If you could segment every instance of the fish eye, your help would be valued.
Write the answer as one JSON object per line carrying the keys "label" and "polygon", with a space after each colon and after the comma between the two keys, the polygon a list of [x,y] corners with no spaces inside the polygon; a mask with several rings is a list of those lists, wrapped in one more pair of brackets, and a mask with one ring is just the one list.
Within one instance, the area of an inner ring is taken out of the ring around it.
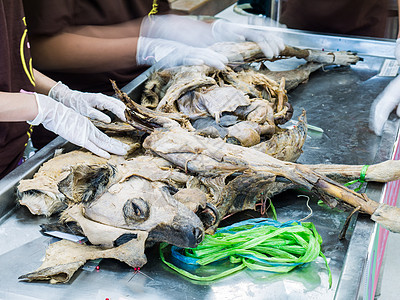
{"label": "fish eye", "polygon": [[131,224],[135,223],[142,222],[148,219],[149,215],[149,207],[146,201],[145,201],[141,198],[131,198],[133,199],[128,199],[125,203],[123,207],[123,213],[125,221],[128,225]]}

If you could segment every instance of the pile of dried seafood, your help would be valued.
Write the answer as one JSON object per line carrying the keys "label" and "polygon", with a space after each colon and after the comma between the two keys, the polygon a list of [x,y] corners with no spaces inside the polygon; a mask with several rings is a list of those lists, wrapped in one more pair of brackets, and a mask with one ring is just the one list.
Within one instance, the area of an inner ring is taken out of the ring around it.
{"label": "pile of dried seafood", "polygon": [[[400,210],[377,203],[343,186],[330,178],[358,179],[363,166],[325,165],[301,165],[293,162],[299,157],[307,132],[305,112],[299,117],[299,125],[289,131],[278,127],[292,117],[292,110],[287,100],[285,84],[293,87],[306,80],[311,72],[327,64],[339,64],[346,65],[357,62],[359,58],[352,53],[304,50],[288,47],[281,54],[281,58],[294,56],[308,60],[307,64],[287,74],[275,73],[262,69],[256,71],[246,63],[262,60],[262,53],[255,43],[215,45],[215,49],[227,55],[233,66],[221,72],[205,66],[175,68],[157,72],[147,81],[141,106],[115,87],[118,96],[127,106],[126,114],[129,125],[117,123],[109,125],[97,123],[98,127],[130,143],[132,151],[127,157],[114,157],[107,161],[82,150],[63,154],[45,163],[32,180],[22,180],[18,188],[21,204],[27,206],[32,213],[48,215],[61,212],[60,222],[78,234],[86,236],[92,245],[78,244],[64,240],[50,245],[45,261],[37,271],[21,276],[23,280],[49,280],[53,283],[68,281],[77,269],[90,259],[111,257],[120,260],[133,267],[142,267],[146,262],[144,248],[157,242],[165,242],[182,247],[194,247],[203,240],[204,233],[213,233],[224,216],[247,209],[253,209],[262,196],[270,197],[291,187],[302,186],[317,193],[330,205],[337,204],[337,199],[344,205],[371,215],[371,218],[395,232],[400,232]],[[400,162],[390,161],[368,167],[365,180],[385,182],[400,178]],[[273,76],[280,76],[278,81]]]}

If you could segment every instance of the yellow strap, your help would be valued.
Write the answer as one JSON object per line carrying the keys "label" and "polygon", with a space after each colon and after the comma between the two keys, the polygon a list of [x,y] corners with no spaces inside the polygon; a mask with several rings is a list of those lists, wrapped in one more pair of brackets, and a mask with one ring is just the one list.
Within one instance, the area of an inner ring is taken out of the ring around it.
{"label": "yellow strap", "polygon": [[[22,65],[25,72],[25,73],[33,86],[35,86],[35,82],[33,73],[32,62],[32,58],[29,59],[29,70],[26,64],[24,50],[25,43],[27,36],[27,29],[25,29],[21,38],[20,45],[20,56]],[[26,27],[26,21],[24,16],[23,21],[23,22]]]}
{"label": "yellow strap", "polygon": [[157,0],[153,0],[152,10],[148,13],[149,18],[151,18],[151,15],[157,14],[158,12],[158,7]]}
{"label": "yellow strap", "polygon": [[[30,138],[31,138],[33,130],[33,126],[31,124],[27,132],[28,138],[28,142]],[[24,147],[26,147],[28,143],[29,142],[25,143]]]}

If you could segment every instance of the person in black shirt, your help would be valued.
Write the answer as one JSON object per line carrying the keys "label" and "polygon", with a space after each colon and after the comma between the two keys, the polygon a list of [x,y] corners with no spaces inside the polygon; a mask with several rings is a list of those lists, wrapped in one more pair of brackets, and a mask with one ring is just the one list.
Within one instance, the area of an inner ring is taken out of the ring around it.
{"label": "person in black shirt", "polygon": [[106,122],[110,121],[108,116],[102,113],[99,109],[108,109],[124,120],[125,105],[116,99],[100,94],[84,93],[72,90],[60,82],[56,82],[32,68],[32,61],[30,55],[30,46],[28,41],[26,23],[21,0],[6,1],[0,0],[0,117],[0,179],[14,169],[21,161],[28,136],[29,124],[34,125],[42,124],[48,129],[76,144],[86,148],[94,153],[104,157],[110,157],[108,152],[122,155],[126,153],[126,145],[116,140],[110,138],[95,127],[87,117],[98,119]]}

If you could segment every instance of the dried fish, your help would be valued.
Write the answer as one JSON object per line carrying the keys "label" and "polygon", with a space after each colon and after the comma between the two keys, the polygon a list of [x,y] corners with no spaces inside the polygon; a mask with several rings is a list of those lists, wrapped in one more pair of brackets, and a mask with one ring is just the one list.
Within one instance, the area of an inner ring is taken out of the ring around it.
{"label": "dried fish", "polygon": [[[287,46],[274,60],[295,57],[307,60],[307,64],[299,66],[296,70],[281,72],[270,72],[262,63],[260,68],[254,68],[250,63],[256,61],[265,61],[266,59],[257,44],[252,42],[243,43],[221,43],[213,45],[212,49],[225,55],[229,58],[232,68],[228,67],[222,71],[206,66],[182,66],[156,72],[152,74],[146,83],[141,102],[144,106],[150,107],[160,112],[175,113],[179,112],[185,114],[193,122],[202,118],[213,117],[217,123],[209,126],[196,127],[201,133],[210,136],[215,136],[219,135],[229,143],[234,143],[249,147],[268,140],[277,132],[283,131],[277,126],[286,122],[292,118],[293,110],[287,98],[286,89],[291,89],[308,79],[310,73],[324,66],[335,64],[346,66],[357,63],[360,59],[355,53],[342,51],[321,51],[309,49],[301,49]],[[235,124],[227,126],[218,126],[220,119],[224,115],[232,115],[238,118]],[[296,146],[301,147],[303,141]]]}
{"label": "dried fish", "polygon": [[[45,261],[39,270],[19,277],[30,280],[44,279],[53,282],[67,282],[73,274],[86,260],[103,257],[116,258],[134,267],[140,267],[147,262],[143,248],[155,242],[163,241],[182,247],[194,247],[201,241],[205,232],[212,233],[222,217],[241,210],[254,208],[261,195],[272,195],[292,186],[302,186],[333,197],[370,215],[372,219],[396,232],[400,231],[399,210],[373,201],[346,188],[323,174],[346,178],[360,176],[361,166],[306,166],[293,163],[298,157],[307,134],[305,111],[301,116],[297,127],[290,130],[279,129],[279,125],[292,117],[292,110],[287,101],[284,78],[278,81],[251,69],[217,71],[205,66],[175,68],[155,73],[147,83],[143,102],[148,108],[134,102],[114,85],[117,95],[127,106],[126,116],[130,126],[147,134],[142,144],[134,149],[142,148],[133,155],[123,158],[99,159],[84,151],[61,155],[45,164],[32,180],[21,181],[19,188],[20,202],[28,207],[32,213],[49,215],[62,209],[61,222],[67,223],[74,222],[93,246],[72,244],[64,241],[53,244],[47,252]],[[353,53],[321,53],[288,47],[280,57],[294,56],[316,61],[321,64],[338,63],[338,57],[343,64],[355,63],[358,59]],[[237,48],[218,45],[235,60],[240,56],[242,61],[263,59],[259,48],[253,43],[242,43]],[[366,174],[366,180],[394,180],[399,178],[398,164],[387,162],[391,167],[383,177],[380,170],[387,165],[370,166]],[[100,126],[105,130],[130,133],[126,125]],[[60,252],[65,253],[64,249],[74,254],[59,260]],[[315,67],[307,67],[308,72]]]}

